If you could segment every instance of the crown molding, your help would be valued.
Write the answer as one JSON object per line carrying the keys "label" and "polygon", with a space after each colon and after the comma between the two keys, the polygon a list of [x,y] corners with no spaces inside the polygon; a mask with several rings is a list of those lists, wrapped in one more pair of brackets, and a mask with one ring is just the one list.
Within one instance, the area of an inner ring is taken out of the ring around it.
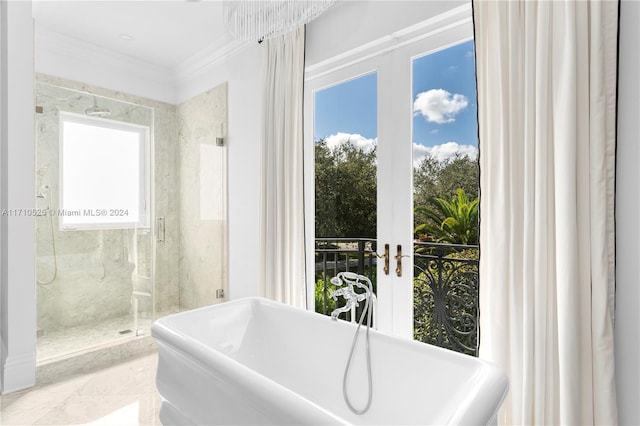
{"label": "crown molding", "polygon": [[190,82],[209,73],[226,59],[241,52],[249,47],[251,43],[246,41],[241,41],[225,38],[217,40],[204,49],[198,52],[185,60],[173,69],[176,85],[181,87]]}
{"label": "crown molding", "polygon": [[206,79],[225,59],[237,54],[249,47],[252,43],[232,40],[226,37],[217,40],[176,66],[171,68],[158,65],[56,32],[39,25],[36,32],[36,72],[60,77],[172,104],[178,104],[184,100],[179,98],[180,89]]}
{"label": "crown molding", "polygon": [[175,80],[172,70],[161,66],[56,32],[38,25],[35,38],[36,54],[35,66],[36,71],[132,94],[166,102],[173,103],[175,99]]}

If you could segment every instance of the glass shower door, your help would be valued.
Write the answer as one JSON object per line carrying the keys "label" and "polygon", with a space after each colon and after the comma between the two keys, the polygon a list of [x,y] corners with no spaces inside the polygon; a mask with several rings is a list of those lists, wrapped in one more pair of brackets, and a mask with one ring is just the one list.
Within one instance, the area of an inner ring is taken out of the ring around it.
{"label": "glass shower door", "polygon": [[152,146],[154,109],[42,81],[36,81],[36,88],[36,254],[38,330],[37,359],[39,364],[85,352],[91,349],[116,344],[128,338],[146,334],[153,318],[154,286],[154,234],[152,208]]}

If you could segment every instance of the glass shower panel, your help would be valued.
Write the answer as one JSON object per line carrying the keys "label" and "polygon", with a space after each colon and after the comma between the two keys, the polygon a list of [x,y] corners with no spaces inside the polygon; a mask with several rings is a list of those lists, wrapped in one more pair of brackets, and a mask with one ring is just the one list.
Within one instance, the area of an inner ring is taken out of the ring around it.
{"label": "glass shower panel", "polygon": [[[37,361],[41,363],[121,341],[148,332],[154,313],[154,245],[152,181],[154,109],[38,81],[36,85],[36,254],[38,329]],[[121,199],[133,200],[136,210],[132,219],[130,205],[119,205]],[[129,176],[130,185],[123,181],[122,176]],[[117,197],[126,191],[126,197]]]}

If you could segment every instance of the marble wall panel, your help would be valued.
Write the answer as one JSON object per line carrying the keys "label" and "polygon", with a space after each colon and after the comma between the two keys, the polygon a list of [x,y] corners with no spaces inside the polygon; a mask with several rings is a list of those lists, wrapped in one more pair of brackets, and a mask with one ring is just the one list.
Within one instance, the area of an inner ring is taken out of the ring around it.
{"label": "marble wall panel", "polygon": [[179,131],[180,207],[180,304],[182,308],[189,309],[218,303],[224,300],[216,297],[216,290],[227,290],[227,146],[216,146],[216,137],[224,136],[227,125],[227,84],[224,83],[183,103],[178,106]]}

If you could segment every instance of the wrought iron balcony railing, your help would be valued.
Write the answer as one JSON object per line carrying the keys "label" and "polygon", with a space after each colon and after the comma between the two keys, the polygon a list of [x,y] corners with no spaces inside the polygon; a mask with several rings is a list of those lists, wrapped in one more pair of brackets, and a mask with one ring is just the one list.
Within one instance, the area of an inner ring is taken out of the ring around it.
{"label": "wrought iron balcony railing", "polygon": [[[419,341],[443,347],[464,353],[477,356],[478,344],[478,246],[445,244],[425,242],[415,242],[413,251],[414,269],[413,281],[414,295],[414,338]],[[315,305],[316,312],[329,315],[333,309],[340,306],[341,301],[336,302],[329,298],[329,293],[334,289],[329,280],[339,272],[349,271],[368,276],[376,289],[376,239],[321,238],[316,240],[315,247],[316,282]],[[351,319],[348,313],[346,320]]]}
{"label": "wrought iron balcony railing", "polygon": [[479,276],[478,263],[479,255],[478,246],[431,243],[414,243],[414,339],[471,355],[478,356],[478,294]]}

